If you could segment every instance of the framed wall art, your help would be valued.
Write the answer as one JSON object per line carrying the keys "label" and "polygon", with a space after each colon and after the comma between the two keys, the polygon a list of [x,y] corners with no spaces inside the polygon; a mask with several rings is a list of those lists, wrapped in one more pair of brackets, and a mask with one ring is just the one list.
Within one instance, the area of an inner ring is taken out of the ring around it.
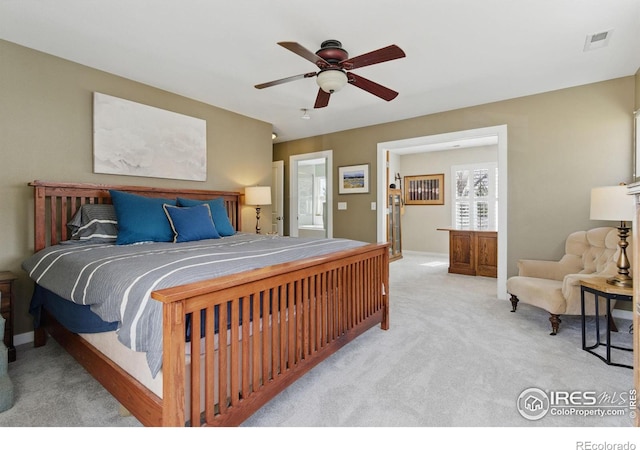
{"label": "framed wall art", "polygon": [[404,186],[405,196],[405,205],[444,205],[444,174],[431,174],[427,175],[405,176]]}
{"label": "framed wall art", "polygon": [[339,194],[369,193],[369,164],[362,164],[358,165],[338,167],[338,172]]}
{"label": "framed wall art", "polygon": [[201,119],[95,92],[94,97],[94,173],[100,173],[201,181],[206,181],[207,158],[206,141],[206,121]]}

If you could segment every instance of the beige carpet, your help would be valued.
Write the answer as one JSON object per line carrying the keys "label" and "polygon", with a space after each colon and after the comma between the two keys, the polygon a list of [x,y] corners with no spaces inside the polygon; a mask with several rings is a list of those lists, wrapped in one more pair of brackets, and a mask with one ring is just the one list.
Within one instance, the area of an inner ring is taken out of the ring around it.
{"label": "beige carpet", "polygon": [[[550,414],[537,421],[526,420],[517,410],[517,397],[527,388],[536,387],[545,391],[588,391],[610,395],[627,395],[633,384],[632,370],[609,366],[581,349],[580,317],[564,317],[558,336],[549,336],[549,323],[545,312],[523,304],[512,314],[509,301],[496,300],[496,279],[447,274],[447,260],[440,257],[408,252],[404,258],[391,264],[391,328],[387,331],[372,329],[319,365],[246,421],[244,427],[435,427],[630,427],[633,422],[629,415],[603,417],[575,415],[554,416]],[[14,407],[0,414],[0,426],[68,427],[72,426],[117,427],[135,427],[140,425],[136,418],[119,416],[116,401],[51,339],[46,347],[34,349],[30,345],[18,347],[18,360],[9,365],[9,373],[15,385],[16,399]],[[620,332],[614,337],[625,345],[632,345],[627,322],[618,321]],[[631,352],[619,352],[615,358],[631,360]]]}
{"label": "beige carpet", "polygon": [[[579,317],[564,317],[558,336],[551,336],[547,312],[522,304],[516,313],[511,312],[510,302],[496,299],[496,279],[447,274],[447,260],[408,252],[403,259],[391,264],[391,330],[372,329],[346,348],[322,363],[308,376],[300,380],[244,423],[249,426],[350,426],[475,427],[616,427],[633,425],[629,414],[619,417],[578,416],[547,416],[537,421],[526,420],[517,411],[517,399],[525,389],[535,387],[547,391],[594,391],[599,393],[628,395],[633,383],[632,370],[607,365],[581,349],[581,325]],[[622,344],[631,346],[631,335],[627,332],[630,322],[617,321],[621,331],[614,337]],[[632,352],[618,352],[615,358],[631,363]]]}

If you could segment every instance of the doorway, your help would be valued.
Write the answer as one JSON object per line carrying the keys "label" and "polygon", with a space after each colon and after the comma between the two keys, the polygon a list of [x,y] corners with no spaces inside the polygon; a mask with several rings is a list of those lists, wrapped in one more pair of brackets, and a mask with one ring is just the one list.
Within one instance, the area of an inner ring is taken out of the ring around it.
{"label": "doorway", "polygon": [[332,227],[332,151],[326,151],[300,155],[290,156],[290,235],[297,237],[326,237],[331,238],[333,234]]}
{"label": "doorway", "polygon": [[280,236],[284,236],[284,161],[281,160],[272,162],[272,184],[271,188],[272,194],[272,207],[271,232],[276,233]]}
{"label": "doorway", "polygon": [[[481,128],[401,140],[378,143],[377,148],[377,187],[377,200],[379,205],[386,205],[386,188],[393,180],[387,180],[387,151],[394,152],[410,151],[414,152],[427,151],[431,148],[455,141],[474,139],[495,138],[498,151],[498,170],[499,174],[498,187],[498,260],[497,289],[497,299],[508,299],[506,289],[507,267],[507,185],[507,125],[500,125],[491,127]],[[386,242],[386,208],[379,208],[377,215],[377,241]]]}

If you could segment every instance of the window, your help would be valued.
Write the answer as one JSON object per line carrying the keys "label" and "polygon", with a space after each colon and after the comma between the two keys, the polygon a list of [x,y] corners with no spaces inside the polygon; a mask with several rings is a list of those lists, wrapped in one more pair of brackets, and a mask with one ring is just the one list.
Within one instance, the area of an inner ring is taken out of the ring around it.
{"label": "window", "polygon": [[456,166],[452,166],[452,190],[453,194],[452,217],[452,224],[459,229],[497,230],[498,216],[498,172],[497,163],[482,163]]}

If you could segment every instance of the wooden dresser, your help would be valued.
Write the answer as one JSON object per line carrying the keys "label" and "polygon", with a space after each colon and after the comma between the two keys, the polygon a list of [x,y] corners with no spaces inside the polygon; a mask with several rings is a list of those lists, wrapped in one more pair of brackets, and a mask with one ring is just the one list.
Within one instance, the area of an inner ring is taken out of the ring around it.
{"label": "wooden dresser", "polygon": [[2,271],[0,274],[0,313],[6,321],[5,326],[4,343],[8,350],[8,357],[10,363],[16,360],[16,351],[13,342],[13,309],[14,289],[13,282],[17,278],[12,272]]}
{"label": "wooden dresser", "polygon": [[498,240],[496,231],[476,230],[463,230],[451,228],[438,228],[439,231],[449,231],[449,273],[484,276],[497,278],[497,258]]}

